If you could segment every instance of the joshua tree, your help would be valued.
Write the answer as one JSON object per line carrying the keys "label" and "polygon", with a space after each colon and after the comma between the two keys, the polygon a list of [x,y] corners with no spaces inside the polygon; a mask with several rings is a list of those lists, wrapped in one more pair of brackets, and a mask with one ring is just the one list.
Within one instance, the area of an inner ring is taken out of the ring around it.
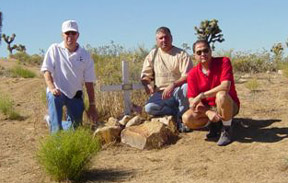
{"label": "joshua tree", "polygon": [[218,41],[220,43],[224,41],[223,34],[221,34],[222,30],[219,28],[218,24],[218,20],[214,19],[210,20],[206,20],[202,21],[199,28],[195,26],[196,33],[195,34],[197,35],[198,39],[207,40],[210,45],[211,43],[211,47],[214,51],[215,48],[214,43]]}
{"label": "joshua tree", "polygon": [[281,43],[277,43],[275,44],[274,44],[270,51],[273,53],[274,53],[274,60],[277,65],[278,65],[281,60],[282,60],[283,56],[283,51],[284,49],[282,44]]}
{"label": "joshua tree", "polygon": [[26,47],[24,45],[20,44],[16,45],[16,50],[20,52],[26,52]]}
{"label": "joshua tree", "polygon": [[10,55],[12,55],[12,52],[15,48],[17,51],[24,52],[26,51],[26,47],[25,46],[20,44],[11,46],[11,44],[14,40],[16,36],[17,35],[13,33],[10,38],[10,36],[8,36],[4,35],[6,34],[2,34],[2,37],[7,44],[7,50],[8,50]]}

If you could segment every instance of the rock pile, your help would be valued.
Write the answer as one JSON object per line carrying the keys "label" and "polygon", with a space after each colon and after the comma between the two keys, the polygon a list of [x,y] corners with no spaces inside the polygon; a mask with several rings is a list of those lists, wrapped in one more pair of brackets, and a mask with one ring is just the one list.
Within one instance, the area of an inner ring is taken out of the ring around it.
{"label": "rock pile", "polygon": [[99,127],[94,133],[94,135],[101,140],[102,144],[107,144],[111,143],[120,142],[139,149],[157,149],[169,144],[174,143],[178,138],[178,133],[176,123],[172,116],[167,116],[159,118],[152,118],[151,120],[147,121],[139,116],[130,116],[126,115],[120,120],[115,119],[117,118],[110,117],[103,127]]}

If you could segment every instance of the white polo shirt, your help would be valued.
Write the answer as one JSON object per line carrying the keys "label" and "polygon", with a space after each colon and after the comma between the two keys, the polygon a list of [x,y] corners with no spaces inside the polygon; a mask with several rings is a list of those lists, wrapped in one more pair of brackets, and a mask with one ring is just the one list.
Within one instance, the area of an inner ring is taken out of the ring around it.
{"label": "white polo shirt", "polygon": [[82,90],[85,82],[95,82],[95,76],[94,63],[89,54],[85,49],[79,46],[77,50],[73,53],[69,53],[68,49],[64,47],[64,42],[58,44],[56,43],[51,45],[48,50],[44,58],[43,63],[41,69],[42,72],[47,71],[51,72],[53,79],[55,87],[59,89],[64,94],[69,98],[73,98],[78,90]]}

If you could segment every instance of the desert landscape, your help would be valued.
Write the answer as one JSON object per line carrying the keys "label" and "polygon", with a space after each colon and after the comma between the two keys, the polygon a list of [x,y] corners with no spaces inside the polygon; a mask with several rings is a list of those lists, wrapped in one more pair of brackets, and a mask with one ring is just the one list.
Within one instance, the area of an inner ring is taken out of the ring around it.
{"label": "desert landscape", "polygon": [[[91,169],[86,173],[82,182],[93,183],[106,183],[115,182],[136,183],[140,182],[147,183],[187,183],[288,183],[288,118],[287,114],[288,108],[288,92],[287,88],[288,78],[275,72],[244,75],[237,76],[236,87],[241,104],[240,112],[233,121],[235,135],[233,144],[223,147],[218,147],[214,141],[204,141],[207,131],[203,130],[180,134],[180,139],[175,143],[156,150],[139,150],[120,143],[104,146],[93,161]],[[20,120],[10,120],[0,113],[0,183],[45,183],[52,182],[49,176],[45,174],[36,160],[35,154],[41,138],[49,134],[48,128],[42,118],[46,113],[45,97],[43,95],[45,88],[45,84],[38,67],[32,67],[28,68],[38,73],[37,77],[29,79],[8,77],[0,74],[0,92],[7,94],[12,98],[16,109],[24,118]],[[18,63],[1,59],[0,64],[0,72]],[[256,79],[260,85],[252,91],[244,84],[252,79]]]}

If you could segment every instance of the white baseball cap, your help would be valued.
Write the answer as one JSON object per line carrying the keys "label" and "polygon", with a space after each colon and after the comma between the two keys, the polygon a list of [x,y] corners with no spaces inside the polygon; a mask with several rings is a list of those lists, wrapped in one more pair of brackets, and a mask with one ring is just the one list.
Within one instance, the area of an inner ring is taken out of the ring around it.
{"label": "white baseball cap", "polygon": [[62,28],[62,32],[64,33],[70,31],[79,32],[78,29],[78,25],[76,21],[74,20],[68,20],[64,22],[63,21]]}

